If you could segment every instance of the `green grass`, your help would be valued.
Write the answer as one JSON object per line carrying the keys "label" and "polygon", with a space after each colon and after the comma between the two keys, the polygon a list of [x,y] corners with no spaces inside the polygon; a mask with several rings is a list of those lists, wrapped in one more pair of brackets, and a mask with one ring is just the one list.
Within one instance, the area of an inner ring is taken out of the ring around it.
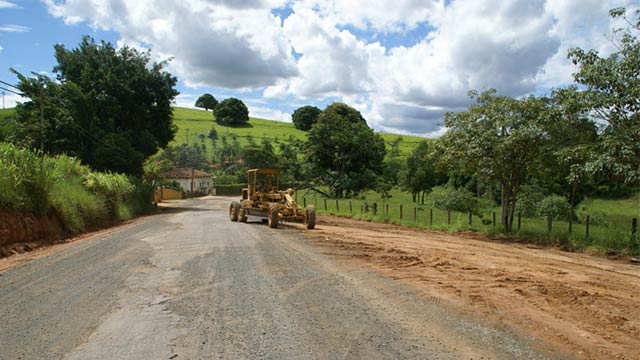
{"label": "green grass", "polygon": [[10,108],[8,109],[0,109],[0,122],[6,121],[5,120],[6,118],[14,114],[15,112],[15,108]]}
{"label": "green grass", "polygon": [[[396,188],[391,191],[391,196],[385,204],[378,194],[372,191],[364,192],[359,198],[351,199],[327,199],[315,192],[302,190],[296,196],[299,204],[315,204],[319,213],[350,217],[366,220],[391,223],[406,226],[442,230],[451,232],[472,231],[495,235],[501,233],[499,208],[482,210],[482,216],[472,215],[472,224],[468,223],[469,219],[468,214],[452,211],[449,218],[447,211],[430,208],[425,197],[425,205],[413,203],[411,195]],[[557,244],[570,249],[582,249],[589,248],[602,252],[614,251],[625,254],[640,254],[640,243],[630,237],[632,218],[640,218],[640,192],[633,196],[626,199],[588,199],[584,202],[585,212],[599,213],[597,222],[590,224],[588,238],[586,234],[586,223],[578,221],[573,223],[571,233],[569,233],[569,223],[565,221],[553,220],[551,233],[548,232],[547,220],[541,217],[521,218],[521,225],[519,229],[515,218],[513,228],[515,237],[525,241],[546,244]],[[364,213],[361,209],[366,202],[369,206],[369,213]],[[377,203],[377,214],[373,215],[372,204]],[[496,215],[496,226],[493,225],[493,215],[494,211]],[[402,219],[400,214],[402,204]]]}
{"label": "green grass", "polygon": [[[174,107],[174,124],[177,126],[178,130],[172,145],[179,145],[187,142],[187,128],[189,136],[189,143],[197,142],[201,141],[199,134],[207,135],[213,126],[218,133],[218,138],[225,134],[230,142],[233,135],[236,136],[241,146],[246,145],[249,137],[253,137],[254,141],[259,144],[262,139],[269,139],[272,143],[278,141],[285,141],[291,136],[300,140],[306,140],[307,136],[306,132],[296,129],[292,123],[283,122],[256,118],[250,118],[248,125],[239,127],[223,126],[215,123],[212,112],[203,110]],[[413,136],[390,134],[385,133],[381,135],[387,144],[387,146],[399,136],[404,140],[399,144],[401,154],[408,155],[424,138]],[[209,139],[205,138],[204,142],[207,146],[208,154],[211,154],[211,143]]]}

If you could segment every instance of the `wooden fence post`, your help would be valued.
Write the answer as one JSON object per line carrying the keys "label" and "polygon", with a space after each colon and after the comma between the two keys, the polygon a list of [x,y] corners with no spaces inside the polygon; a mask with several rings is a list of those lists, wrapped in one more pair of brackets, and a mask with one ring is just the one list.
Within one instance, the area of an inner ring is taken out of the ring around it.
{"label": "wooden fence post", "polygon": [[447,222],[449,226],[451,223],[451,210],[448,210],[447,217],[448,215],[448,219]]}
{"label": "wooden fence post", "polygon": [[306,197],[304,197],[303,200],[303,204],[306,209],[307,204],[306,201]]}
{"label": "wooden fence post", "polygon": [[400,220],[404,219],[403,218],[403,206],[401,203],[399,207],[400,211]]}
{"label": "wooden fence post", "polygon": [[472,213],[470,210],[468,213],[468,225],[472,225]]}
{"label": "wooden fence post", "polygon": [[521,227],[521,212],[518,212],[517,230],[520,231]]}
{"label": "wooden fence post", "polygon": [[327,200],[326,198],[322,199],[324,200],[324,210],[327,211]]}
{"label": "wooden fence post", "polygon": [[413,220],[414,222],[417,221],[417,209],[418,208],[414,207],[413,212]]}
{"label": "wooden fence post", "polygon": [[334,200],[336,201],[336,211],[338,214],[339,210],[339,203],[338,199]]}
{"label": "wooden fence post", "polygon": [[429,221],[430,225],[433,225],[433,210],[434,209],[430,208],[430,214]]}
{"label": "wooden fence post", "polygon": [[637,218],[633,218],[632,221],[632,229],[631,233],[632,237],[635,237],[637,235],[638,229],[638,220]]}
{"label": "wooden fence post", "polygon": [[586,220],[586,240],[589,240],[589,235],[590,221],[590,217],[591,216],[587,215]]}
{"label": "wooden fence post", "polygon": [[389,216],[389,204],[386,204],[386,216]]}
{"label": "wooden fence post", "polygon": [[572,233],[573,221],[573,214],[571,214],[569,221],[569,228],[568,230],[570,235]]}
{"label": "wooden fence post", "polygon": [[551,234],[552,228],[552,219],[551,215],[547,215],[547,226],[548,234]]}
{"label": "wooden fence post", "polygon": [[492,214],[492,222],[494,228],[496,225],[496,214],[494,211]]}
{"label": "wooden fence post", "polygon": [[352,203],[350,199],[349,202],[349,209],[350,213],[354,212],[352,210]]}

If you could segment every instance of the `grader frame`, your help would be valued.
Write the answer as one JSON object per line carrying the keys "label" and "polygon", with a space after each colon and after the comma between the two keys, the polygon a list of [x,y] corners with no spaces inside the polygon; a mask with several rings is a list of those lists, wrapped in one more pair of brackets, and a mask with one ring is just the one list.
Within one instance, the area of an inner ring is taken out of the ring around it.
{"label": "grader frame", "polygon": [[247,187],[242,189],[242,198],[240,202],[234,201],[230,205],[229,212],[230,220],[234,221],[247,222],[249,216],[254,216],[266,219],[270,228],[277,228],[279,221],[304,222],[308,230],[315,228],[316,216],[315,206],[309,205],[306,209],[300,208],[292,196],[296,191],[292,189],[282,190],[279,189],[280,176],[280,171],[275,169],[262,168],[260,169],[252,169],[247,171]]}

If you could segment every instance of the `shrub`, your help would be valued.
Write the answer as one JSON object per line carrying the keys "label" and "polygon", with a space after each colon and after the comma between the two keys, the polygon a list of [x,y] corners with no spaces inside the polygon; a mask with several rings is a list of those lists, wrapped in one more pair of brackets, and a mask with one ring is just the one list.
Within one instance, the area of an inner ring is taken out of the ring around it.
{"label": "shrub", "polygon": [[84,185],[90,190],[104,197],[106,202],[107,207],[111,215],[118,217],[118,209],[122,201],[128,193],[134,190],[134,186],[125,175],[121,174],[105,173],[99,173],[90,173],[85,176]]}
{"label": "shrub", "polygon": [[43,213],[47,211],[49,207],[49,192],[52,184],[51,177],[52,173],[50,163],[43,159],[38,152],[27,149],[22,149],[10,144],[0,144],[0,185],[0,205],[5,208],[15,210],[23,210]]}
{"label": "shrub", "polygon": [[521,189],[517,196],[517,200],[515,209],[516,213],[519,213],[523,216],[527,217],[531,217],[535,216],[539,214],[538,209],[540,203],[544,198],[544,194],[543,189],[536,185],[524,185]]}
{"label": "shrub", "polygon": [[538,213],[542,216],[550,216],[554,219],[561,219],[565,220],[569,218],[570,214],[570,205],[565,197],[557,195],[551,195],[546,197],[541,200],[538,206]]}
{"label": "shrub", "polygon": [[437,209],[454,211],[478,213],[478,200],[472,193],[464,189],[456,189],[452,187],[444,186],[435,186],[429,196],[429,204]]}

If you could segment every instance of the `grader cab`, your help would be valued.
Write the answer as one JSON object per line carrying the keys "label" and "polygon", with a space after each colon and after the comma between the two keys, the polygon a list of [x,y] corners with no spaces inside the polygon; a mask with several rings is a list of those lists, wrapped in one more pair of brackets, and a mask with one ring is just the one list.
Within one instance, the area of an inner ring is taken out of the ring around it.
{"label": "grader cab", "polygon": [[279,190],[280,171],[273,169],[252,169],[247,171],[247,187],[242,189],[242,198],[240,202],[234,201],[230,204],[229,212],[230,220],[234,221],[247,222],[249,216],[260,217],[268,221],[269,227],[276,228],[280,221],[302,222],[306,224],[307,229],[312,229],[315,227],[316,217],[315,207],[311,204],[304,209],[298,206],[292,195],[296,192],[293,189]]}

